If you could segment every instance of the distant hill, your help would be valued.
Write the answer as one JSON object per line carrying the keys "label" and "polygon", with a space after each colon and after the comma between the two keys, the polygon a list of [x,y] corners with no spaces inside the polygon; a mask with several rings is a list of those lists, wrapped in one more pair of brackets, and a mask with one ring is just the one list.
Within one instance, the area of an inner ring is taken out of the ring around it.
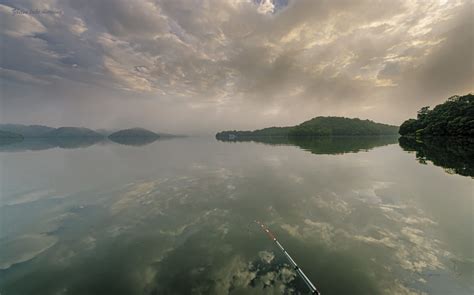
{"label": "distant hill", "polygon": [[434,109],[430,110],[429,107],[423,107],[418,112],[417,119],[410,119],[404,122],[400,127],[399,133],[403,136],[466,136],[470,137],[474,136],[474,94],[468,94],[463,96],[455,96],[451,97],[445,102],[436,106]]}
{"label": "distant hill", "polygon": [[47,133],[53,130],[54,130],[54,128],[46,126],[40,125],[31,125],[11,124],[0,124],[0,130],[18,134],[22,135],[24,137],[41,137],[45,135]]}
{"label": "distant hill", "polygon": [[126,129],[115,132],[109,135],[109,139],[114,142],[126,145],[139,146],[145,145],[150,143],[156,140],[161,136],[151,131],[141,128],[132,128],[130,129]]}
{"label": "distant hill", "polygon": [[7,145],[15,143],[22,142],[24,137],[22,135],[6,131],[4,131],[0,130],[0,147],[4,145]]}
{"label": "distant hill", "polygon": [[56,137],[104,137],[103,135],[97,132],[87,128],[77,127],[60,127],[44,134],[43,137],[49,137],[47,138]]}
{"label": "distant hill", "polygon": [[0,151],[11,151],[42,150],[56,147],[65,148],[82,148],[90,146],[103,141],[107,137],[113,142],[126,145],[139,146],[145,145],[153,142],[159,139],[178,137],[177,135],[165,134],[160,134],[141,128],[134,128],[115,131],[103,129],[93,130],[87,128],[71,127],[66,127],[54,128],[38,125],[0,124],[3,128],[20,131],[27,136],[8,131],[0,130]]}
{"label": "distant hill", "polygon": [[109,135],[116,134],[113,136],[128,137],[130,136],[135,137],[158,137],[163,138],[182,137],[182,135],[178,135],[163,133],[157,133],[141,128],[133,128],[121,130],[117,129],[98,129],[94,130],[85,128],[71,127],[65,127],[55,128],[42,125],[33,125],[11,124],[0,124],[0,130],[22,135],[25,138],[36,138],[62,136],[60,137],[83,136],[89,136],[87,137],[95,136],[108,137]]}
{"label": "distant hill", "polygon": [[7,131],[0,130],[0,138],[6,138],[19,139],[23,139],[23,136],[20,134],[15,133]]}
{"label": "distant hill", "polygon": [[[108,137],[110,135],[119,131],[123,131],[120,129],[95,129],[95,131]],[[161,138],[168,138],[183,137],[183,135],[170,134],[166,133],[158,132],[152,132],[156,134]],[[145,130],[147,129],[139,128],[130,128],[133,129],[140,129]],[[126,130],[130,130],[128,129],[123,129]]]}
{"label": "distant hill", "polygon": [[384,135],[388,135],[397,134],[398,130],[398,126],[389,125],[375,122],[368,120],[363,120],[356,118],[355,119],[340,117],[317,117],[292,128],[289,132],[289,136],[361,136]]}
{"label": "distant hill", "polygon": [[396,135],[399,127],[390,125],[378,123],[368,120],[362,120],[357,118],[331,117],[317,117],[304,122],[296,126],[284,127],[273,127],[252,131],[224,131],[216,134],[216,138],[225,140],[240,139],[249,139],[257,137],[300,137],[323,136],[366,136],[389,135]]}
{"label": "distant hill", "polygon": [[153,132],[146,129],[140,128],[130,128],[132,129],[128,129],[120,130],[109,135],[109,138],[130,137],[150,137],[157,138],[160,136],[159,135]]}

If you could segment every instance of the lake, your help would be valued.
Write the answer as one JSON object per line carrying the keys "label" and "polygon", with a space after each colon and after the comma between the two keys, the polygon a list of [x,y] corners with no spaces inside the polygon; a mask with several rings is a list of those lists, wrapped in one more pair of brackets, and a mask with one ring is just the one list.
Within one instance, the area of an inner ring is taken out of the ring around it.
{"label": "lake", "polygon": [[323,294],[474,294],[474,190],[472,146],[464,150],[458,145],[432,145],[408,144],[395,138],[330,138],[305,141],[268,140],[244,142],[221,142],[209,136],[165,139],[128,145],[109,142],[55,143],[34,140],[0,145],[0,294],[306,294],[308,290],[277,248],[253,222],[258,219],[267,225]]}

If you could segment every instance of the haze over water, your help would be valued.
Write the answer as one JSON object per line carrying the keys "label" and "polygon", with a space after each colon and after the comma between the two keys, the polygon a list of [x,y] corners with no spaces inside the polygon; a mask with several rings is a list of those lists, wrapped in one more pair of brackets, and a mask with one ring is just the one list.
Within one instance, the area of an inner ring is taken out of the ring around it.
{"label": "haze over water", "polygon": [[104,143],[73,149],[54,148],[32,151],[25,147],[3,146],[0,153],[0,291],[2,295],[19,294],[304,294],[308,291],[274,245],[251,221],[257,219],[267,224],[323,294],[464,294],[473,294],[473,197],[474,183],[471,177],[448,173],[433,164],[421,165],[413,154],[402,150],[396,138],[373,142],[369,138],[324,140],[311,143],[274,145],[251,142],[220,142],[212,138],[189,137],[159,140],[147,145],[137,146]]}

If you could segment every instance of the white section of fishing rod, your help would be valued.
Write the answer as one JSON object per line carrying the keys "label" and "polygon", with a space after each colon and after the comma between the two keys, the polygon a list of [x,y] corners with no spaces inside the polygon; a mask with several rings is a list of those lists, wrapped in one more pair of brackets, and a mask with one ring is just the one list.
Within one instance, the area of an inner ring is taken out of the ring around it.
{"label": "white section of fishing rod", "polygon": [[285,256],[292,265],[295,270],[297,273],[302,279],[308,287],[313,295],[314,294],[320,295],[320,293],[314,285],[304,273],[298,266],[296,263],[281,244],[279,242],[272,232],[267,228],[264,224],[257,220],[254,221],[262,228],[262,229],[276,244],[285,255]]}
{"label": "white section of fishing rod", "polygon": [[287,258],[291,263],[295,267],[297,267],[297,264],[296,263],[292,258],[287,252],[284,248],[278,241],[279,240],[275,240],[275,242],[280,248],[283,252]]}
{"label": "white section of fishing rod", "polygon": [[301,269],[301,268],[297,267],[299,268],[295,271],[297,271],[303,279],[309,288],[312,292],[313,294],[317,294],[319,295],[320,293]]}
{"label": "white section of fishing rod", "polygon": [[285,255],[289,262],[291,263],[295,270],[300,276],[306,284],[313,294],[320,294],[320,293],[314,285],[297,264],[285,249],[279,242],[275,237],[274,241],[281,250]]}

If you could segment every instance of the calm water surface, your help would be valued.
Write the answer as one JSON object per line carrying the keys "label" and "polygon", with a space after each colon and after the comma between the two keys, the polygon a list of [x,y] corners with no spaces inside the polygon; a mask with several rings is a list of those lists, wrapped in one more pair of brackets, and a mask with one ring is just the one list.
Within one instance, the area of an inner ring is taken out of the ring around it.
{"label": "calm water surface", "polygon": [[149,144],[128,146],[115,143],[61,144],[30,142],[0,146],[0,294],[306,294],[307,290],[276,248],[251,222],[258,218],[273,230],[290,253],[324,294],[474,294],[474,179],[469,175],[461,175],[428,162],[424,166],[416,160],[415,153],[402,150],[397,140],[339,139],[297,143],[220,142],[212,138],[190,138],[159,140]]}

